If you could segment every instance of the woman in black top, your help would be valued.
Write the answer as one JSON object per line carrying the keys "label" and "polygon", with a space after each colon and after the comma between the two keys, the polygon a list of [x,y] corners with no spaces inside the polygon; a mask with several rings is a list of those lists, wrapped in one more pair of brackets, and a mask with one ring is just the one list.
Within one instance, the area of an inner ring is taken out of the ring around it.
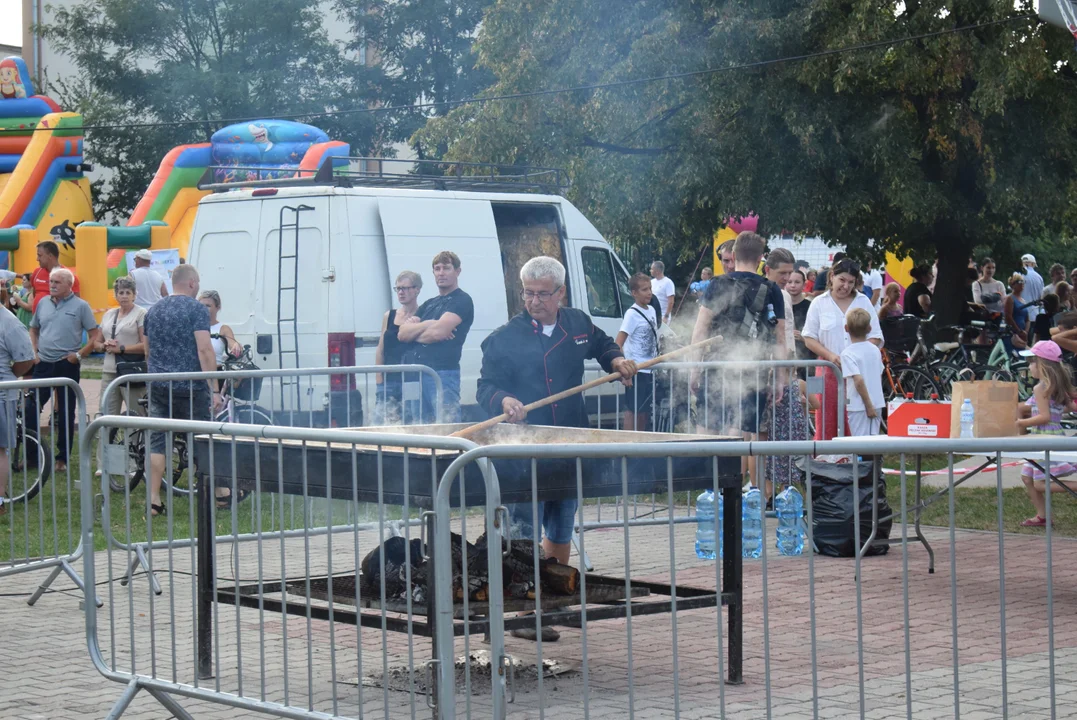
{"label": "woman in black top", "polygon": [[910,273],[914,280],[905,291],[904,308],[906,314],[922,318],[931,314],[932,296],[928,288],[933,272],[931,266],[923,265],[914,268]]}
{"label": "woman in black top", "polygon": [[[405,346],[398,339],[399,327],[416,314],[418,307],[417,301],[422,287],[422,277],[416,272],[405,270],[398,275],[394,289],[400,308],[387,311],[383,317],[382,331],[376,351],[375,365],[396,365],[401,364]],[[377,424],[403,424],[405,419],[401,415],[402,387],[402,373],[377,374],[377,389],[375,415]]]}
{"label": "woman in black top", "polygon": [[[807,281],[805,273],[797,268],[790,276],[785,288],[790,297],[793,314],[794,326],[795,354],[796,359],[807,360],[814,360],[816,357],[804,344],[801,332],[804,326],[811,300],[804,292]],[[806,376],[805,368],[800,368],[797,372],[803,380]]]}

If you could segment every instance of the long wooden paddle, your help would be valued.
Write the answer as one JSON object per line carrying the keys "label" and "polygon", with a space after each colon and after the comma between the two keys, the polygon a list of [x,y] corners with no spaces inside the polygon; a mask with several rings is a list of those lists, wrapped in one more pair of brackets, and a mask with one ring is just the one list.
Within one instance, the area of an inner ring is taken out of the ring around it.
{"label": "long wooden paddle", "polygon": [[[619,372],[610,374],[541,399],[524,406],[527,412],[559,401],[563,399],[621,378]],[[716,336],[706,340],[677,349],[638,364],[636,369],[643,370],[691,351],[698,350],[715,341],[720,340],[722,336]],[[452,433],[449,437],[465,437],[494,426],[509,419],[507,412]]]}

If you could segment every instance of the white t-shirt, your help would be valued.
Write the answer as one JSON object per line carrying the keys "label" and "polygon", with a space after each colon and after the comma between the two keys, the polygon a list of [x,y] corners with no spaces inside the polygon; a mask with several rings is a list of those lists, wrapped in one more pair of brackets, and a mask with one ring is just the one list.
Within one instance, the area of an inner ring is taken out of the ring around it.
{"label": "white t-shirt", "polygon": [[[828,291],[814,300],[810,304],[802,332],[802,336],[816,340],[822,344],[828,351],[839,355],[852,342],[845,330],[845,316]],[[847,310],[861,308],[866,309],[871,317],[871,330],[867,338],[883,340],[883,336],[877,313],[873,311],[870,301],[862,293],[856,292]]]}
{"label": "white t-shirt", "polygon": [[[658,355],[657,338],[657,320],[654,308],[650,306],[642,307],[635,303],[626,313],[619,331],[627,334],[623,350],[624,356],[628,359],[638,363],[652,359]],[[650,369],[644,369],[639,372],[650,373]]]}
{"label": "white t-shirt", "polygon": [[154,270],[149,267],[138,267],[128,273],[136,285],[136,293],[135,304],[140,307],[148,309],[161,299],[161,287],[164,283],[162,277]]}
{"label": "white t-shirt", "polygon": [[846,381],[847,409],[851,412],[862,412],[866,410],[864,403],[856,389],[852,377],[858,375],[862,376],[867,387],[870,400],[875,408],[882,408],[885,404],[882,383],[883,366],[880,349],[870,342],[853,342],[840,353],[842,373]]}
{"label": "white t-shirt", "polygon": [[556,326],[556,324],[551,324],[549,325],[543,325],[542,330],[543,334],[548,337],[552,337],[552,333]]}
{"label": "white t-shirt", "polygon": [[651,279],[652,293],[658,298],[662,311],[663,317],[669,316],[670,310],[669,305],[675,293],[675,287],[671,279],[667,277],[664,277],[660,280],[653,278]]}

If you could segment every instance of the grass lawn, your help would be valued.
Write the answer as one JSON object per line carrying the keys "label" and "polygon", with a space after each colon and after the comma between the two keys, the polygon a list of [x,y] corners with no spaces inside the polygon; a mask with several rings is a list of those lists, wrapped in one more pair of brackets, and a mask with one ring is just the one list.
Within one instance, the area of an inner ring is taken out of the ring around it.
{"label": "grass lawn", "polygon": [[[954,524],[959,528],[993,531],[998,530],[997,488],[973,488],[957,487],[955,491],[955,505]],[[1046,533],[1043,528],[1021,528],[1018,524],[1036,513],[1023,488],[1008,488],[1003,491],[1003,528],[1008,532],[1038,535]],[[1055,492],[1052,497],[1053,535],[1077,537],[1077,500],[1065,493]],[[948,492],[943,489],[924,486],[923,493],[925,499],[942,490],[943,494],[923,511],[922,524],[949,527],[949,507]],[[901,481],[899,476],[887,476],[888,501],[895,512],[901,508]],[[924,471],[946,469],[948,462],[945,455],[923,456],[922,466]],[[914,487],[913,462],[911,457],[907,457],[907,502],[910,507],[913,502]],[[884,467],[900,469],[900,458],[896,456],[884,456]]]}
{"label": "grass lawn", "polygon": [[[42,493],[26,504],[19,504],[0,520],[0,562],[49,556],[74,550],[80,539],[80,491],[78,487],[79,458],[76,448],[69,463],[70,474],[53,474]],[[331,518],[334,524],[378,521],[377,506],[363,503],[356,507],[348,501],[302,500],[293,496],[264,493],[246,498],[235,514],[219,510],[216,519],[217,535],[256,532],[260,515],[263,532],[282,529],[326,526]],[[148,534],[145,482],[140,482],[129,494],[130,504],[122,493],[109,493],[110,526],[115,537],[123,542],[144,541]],[[997,496],[994,488],[956,488],[955,493],[955,524],[958,528],[997,531]],[[165,501],[170,504],[168,517],[153,521],[154,539],[190,538],[196,516],[187,495],[174,494]],[[1019,528],[1019,522],[1035,513],[1022,488],[1012,488],[1003,492],[1003,522],[1005,531],[1029,534],[1043,534],[1043,529]],[[1052,497],[1056,536],[1077,536],[1077,501],[1058,492]],[[949,527],[948,497],[944,494],[923,511],[924,525]],[[901,511],[901,479],[896,476],[887,476],[887,495],[892,509]],[[96,508],[95,550],[104,550],[106,538],[101,530],[102,514],[100,506]],[[924,456],[924,470],[946,468],[946,456]],[[907,463],[907,503],[913,504],[912,462]],[[650,496],[640,497],[634,511],[645,516],[652,501]],[[386,521],[399,520],[403,514],[402,507],[386,507]],[[655,497],[657,517],[664,517],[665,495]],[[884,457],[885,467],[900,468],[900,459],[895,456]],[[674,501],[680,506],[696,493],[678,493]],[[188,484],[185,472],[176,485],[182,488]],[[933,488],[925,488],[925,498],[937,491]],[[418,512],[411,508],[410,516],[417,519]],[[97,504],[103,495],[97,487]]]}
{"label": "grass lawn", "polygon": [[[65,554],[77,547],[80,537],[81,492],[77,482],[79,475],[79,455],[75,448],[69,462],[70,473],[53,473],[42,491],[28,503],[20,503],[0,519],[0,563]],[[311,498],[306,503],[298,497],[261,493],[248,496],[233,514],[226,509],[216,512],[217,535],[256,532],[260,513],[262,532],[303,528],[306,517],[306,527],[324,527],[331,521],[335,526],[354,522],[378,522],[377,505],[360,503],[358,507],[349,502]],[[149,527],[146,518],[146,482],[140,482],[126,497],[123,492],[109,492],[110,526],[114,537],[121,542],[138,542],[147,539]],[[192,525],[197,522],[197,509],[186,494],[163,495],[168,512],[165,518],[154,518],[152,525],[154,539],[187,538],[193,536]],[[102,528],[102,496],[99,478],[95,478],[95,550],[104,550],[106,541]],[[385,522],[403,518],[403,507],[386,506]],[[178,488],[187,488],[188,474],[184,472],[177,483]],[[12,487],[16,489],[25,481],[15,477]],[[418,510],[411,508],[411,517],[418,518]],[[96,470],[96,456],[92,464]]]}

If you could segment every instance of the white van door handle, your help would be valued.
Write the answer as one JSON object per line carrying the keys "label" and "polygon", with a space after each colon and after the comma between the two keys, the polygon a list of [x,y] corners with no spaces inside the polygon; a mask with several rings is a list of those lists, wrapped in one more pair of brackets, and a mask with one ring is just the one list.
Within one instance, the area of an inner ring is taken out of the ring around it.
{"label": "white van door handle", "polygon": [[335,267],[332,266],[322,272],[322,280],[326,282],[331,282],[335,281]]}

